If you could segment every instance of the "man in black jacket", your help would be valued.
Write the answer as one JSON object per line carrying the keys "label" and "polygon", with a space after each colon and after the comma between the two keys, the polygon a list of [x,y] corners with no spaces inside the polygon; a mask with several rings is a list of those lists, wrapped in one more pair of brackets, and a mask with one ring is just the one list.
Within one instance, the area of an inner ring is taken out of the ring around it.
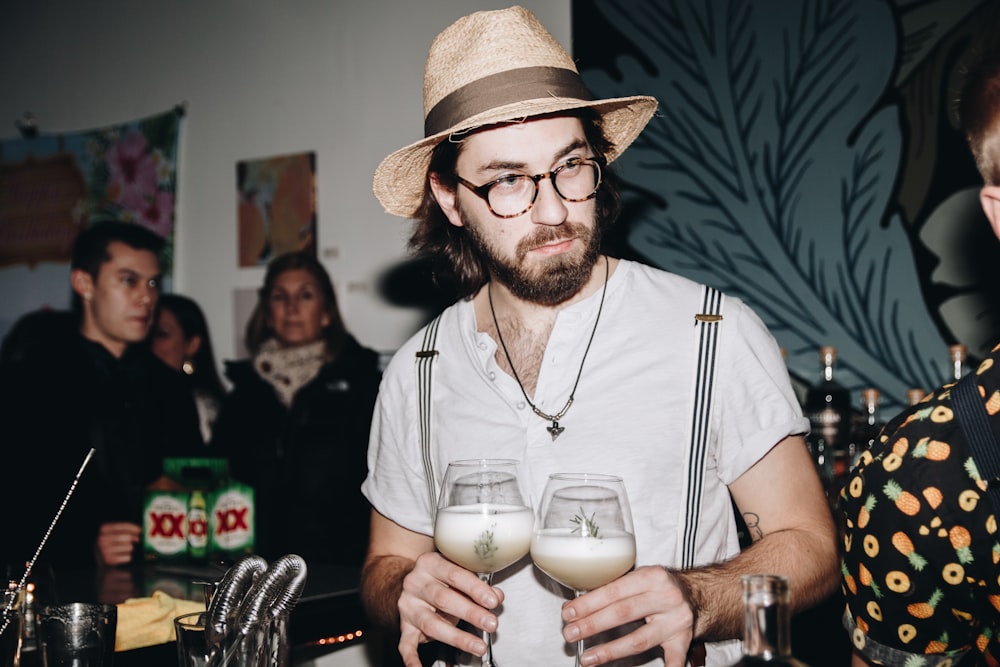
{"label": "man in black jacket", "polygon": [[70,278],[73,295],[73,313],[42,311],[24,316],[5,339],[0,364],[0,422],[4,430],[4,479],[15,492],[7,494],[0,554],[17,577],[39,543],[90,448],[96,451],[39,559],[60,566],[122,565],[131,562],[140,539],[143,489],[160,476],[163,456],[191,454],[201,445],[195,406],[180,377],[151,354],[145,342],[154,318],[160,287],[162,238],[135,223],[107,222],[93,225],[80,233],[74,245]]}

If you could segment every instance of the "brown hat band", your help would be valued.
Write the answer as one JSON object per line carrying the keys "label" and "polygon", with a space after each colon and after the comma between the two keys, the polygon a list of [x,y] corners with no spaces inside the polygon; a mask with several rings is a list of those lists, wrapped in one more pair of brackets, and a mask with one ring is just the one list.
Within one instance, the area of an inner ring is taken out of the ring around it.
{"label": "brown hat band", "polygon": [[429,137],[452,128],[461,128],[462,124],[477,114],[507,105],[528,100],[547,98],[573,98],[590,102],[594,97],[586,87],[578,73],[565,68],[540,66],[508,70],[481,78],[457,89],[439,101],[428,113],[425,120],[425,137]]}

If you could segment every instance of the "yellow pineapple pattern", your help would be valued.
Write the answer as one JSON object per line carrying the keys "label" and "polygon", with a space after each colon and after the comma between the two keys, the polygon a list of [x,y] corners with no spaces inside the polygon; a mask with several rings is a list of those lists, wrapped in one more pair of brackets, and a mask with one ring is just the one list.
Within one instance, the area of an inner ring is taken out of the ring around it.
{"label": "yellow pineapple pattern", "polygon": [[[875,662],[916,667],[956,664],[969,652],[968,663],[1000,667],[1000,556],[996,512],[966,444],[951,403],[950,386],[946,386],[897,416],[885,428],[878,442],[863,456],[840,491],[838,509],[843,515],[842,588],[848,607],[843,619],[856,648]],[[1000,345],[976,370],[978,384],[996,436],[1000,434]]]}

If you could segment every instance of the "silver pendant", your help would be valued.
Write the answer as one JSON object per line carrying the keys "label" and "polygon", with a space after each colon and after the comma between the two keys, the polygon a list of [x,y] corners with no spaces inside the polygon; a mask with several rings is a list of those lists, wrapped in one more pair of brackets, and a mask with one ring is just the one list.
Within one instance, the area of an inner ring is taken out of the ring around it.
{"label": "silver pendant", "polygon": [[560,427],[557,421],[553,421],[552,426],[545,428],[550,434],[554,442],[557,437],[563,433],[566,427]]}

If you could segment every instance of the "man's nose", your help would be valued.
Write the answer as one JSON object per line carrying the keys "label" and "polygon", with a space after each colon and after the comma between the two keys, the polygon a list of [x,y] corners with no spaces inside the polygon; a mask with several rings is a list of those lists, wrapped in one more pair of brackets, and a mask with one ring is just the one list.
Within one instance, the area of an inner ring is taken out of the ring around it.
{"label": "man's nose", "polygon": [[538,224],[557,225],[564,223],[568,215],[568,210],[565,202],[556,190],[551,177],[538,180],[538,192],[535,203],[532,209],[532,221]]}

